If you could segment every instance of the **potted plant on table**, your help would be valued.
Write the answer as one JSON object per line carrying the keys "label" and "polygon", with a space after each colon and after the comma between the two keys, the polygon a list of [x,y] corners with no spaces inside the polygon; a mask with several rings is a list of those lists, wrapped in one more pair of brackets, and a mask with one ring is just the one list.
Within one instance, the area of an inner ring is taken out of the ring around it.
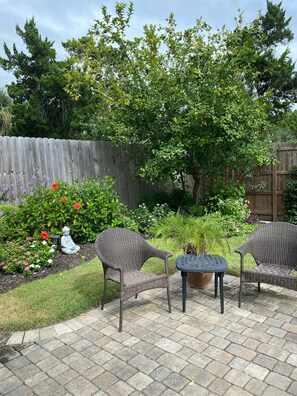
{"label": "potted plant on table", "polygon": [[[216,218],[210,215],[206,215],[201,217],[187,216],[178,213],[164,218],[152,227],[151,232],[157,237],[170,238],[173,242],[177,249],[182,249],[184,254],[205,254],[209,253],[211,249],[219,249],[222,253],[228,245],[224,230],[221,222]],[[187,280],[190,287],[197,288],[205,288],[209,286],[213,273],[188,273]]]}

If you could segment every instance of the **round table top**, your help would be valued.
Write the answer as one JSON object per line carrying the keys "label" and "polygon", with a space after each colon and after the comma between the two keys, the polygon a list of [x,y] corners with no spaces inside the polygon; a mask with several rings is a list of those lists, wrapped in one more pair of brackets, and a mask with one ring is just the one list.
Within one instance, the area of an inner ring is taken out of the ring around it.
{"label": "round table top", "polygon": [[176,265],[177,269],[183,272],[224,272],[227,268],[227,261],[222,257],[217,255],[209,254],[200,255],[190,254],[177,256]]}

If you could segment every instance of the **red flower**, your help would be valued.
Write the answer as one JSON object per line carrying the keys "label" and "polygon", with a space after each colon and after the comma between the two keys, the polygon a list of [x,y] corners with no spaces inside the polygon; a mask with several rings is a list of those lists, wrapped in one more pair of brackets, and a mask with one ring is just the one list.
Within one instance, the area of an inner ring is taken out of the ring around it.
{"label": "red flower", "polygon": [[74,205],[74,209],[79,210],[81,208],[81,204],[79,203],[75,203]]}
{"label": "red flower", "polygon": [[57,184],[53,183],[51,187],[53,190],[58,190],[58,188],[59,188]]}
{"label": "red flower", "polygon": [[43,233],[42,231],[40,235],[43,240],[48,240],[49,236],[49,234],[48,233],[43,231]]}
{"label": "red flower", "polygon": [[63,197],[61,199],[62,204],[63,202],[64,204],[67,200],[67,198]]}

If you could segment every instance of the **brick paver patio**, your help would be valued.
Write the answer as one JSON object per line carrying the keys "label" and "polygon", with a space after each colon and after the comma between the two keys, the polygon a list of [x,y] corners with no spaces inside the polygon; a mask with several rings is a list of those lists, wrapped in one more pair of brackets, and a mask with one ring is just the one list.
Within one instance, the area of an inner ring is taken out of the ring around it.
{"label": "brick paver patio", "polygon": [[219,300],[213,299],[213,287],[203,290],[188,289],[187,308],[186,314],[181,312],[181,275],[177,273],[171,277],[173,311],[170,315],[167,310],[166,290],[153,290],[140,294],[138,300],[131,299],[125,303],[123,333],[118,333],[119,300],[107,304],[105,310],[95,309],[74,319],[47,328],[1,335],[0,362],[0,395],[23,396],[40,395],[45,396],[154,395],[224,395],[228,396],[235,395],[297,395],[297,292],[263,284],[260,294],[255,285],[245,286],[242,308],[237,308],[238,288],[238,279],[225,275],[225,313],[221,315]]}

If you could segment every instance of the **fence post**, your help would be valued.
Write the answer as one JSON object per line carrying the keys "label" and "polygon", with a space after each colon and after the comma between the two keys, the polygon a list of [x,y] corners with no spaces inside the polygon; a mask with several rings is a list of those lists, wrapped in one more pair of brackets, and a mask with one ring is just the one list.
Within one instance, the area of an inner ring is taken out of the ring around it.
{"label": "fence post", "polygon": [[275,221],[277,220],[277,214],[278,216],[277,209],[277,203],[278,205],[277,198],[277,164],[273,163],[272,166],[272,220]]}

